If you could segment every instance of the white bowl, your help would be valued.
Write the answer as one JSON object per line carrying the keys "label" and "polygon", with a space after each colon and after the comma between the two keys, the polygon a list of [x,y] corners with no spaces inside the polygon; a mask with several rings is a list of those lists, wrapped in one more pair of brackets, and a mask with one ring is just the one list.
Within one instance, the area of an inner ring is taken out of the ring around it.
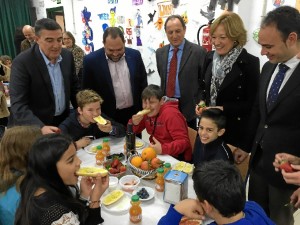
{"label": "white bowl", "polygon": [[112,191],[116,189],[118,185],[119,181],[119,179],[118,178],[113,176],[109,176],[109,190]]}
{"label": "white bowl", "polygon": [[126,175],[121,178],[120,177],[119,183],[123,191],[130,192],[134,191],[138,186],[140,182],[140,180],[138,176],[132,175]]}

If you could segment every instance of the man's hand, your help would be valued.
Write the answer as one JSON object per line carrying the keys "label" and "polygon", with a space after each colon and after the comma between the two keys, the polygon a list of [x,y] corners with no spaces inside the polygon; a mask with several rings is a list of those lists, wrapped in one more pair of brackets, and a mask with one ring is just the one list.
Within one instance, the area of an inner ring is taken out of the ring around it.
{"label": "man's hand", "polygon": [[205,219],[204,215],[204,211],[199,201],[194,199],[186,199],[177,203],[174,207],[175,210],[181,214],[189,218],[196,219],[204,220]]}
{"label": "man's hand", "polygon": [[[275,155],[275,160],[274,158],[273,166],[275,167],[275,171],[279,171],[280,169],[279,167],[282,161],[284,160],[290,163],[291,164],[296,165],[300,165],[300,158],[296,156],[286,153],[279,153]],[[292,168],[294,168],[293,165]]]}
{"label": "man's hand", "polygon": [[290,203],[294,205],[294,207],[299,208],[300,204],[300,188],[299,188],[291,195],[290,199],[291,199]]}
{"label": "man's hand", "polygon": [[132,122],[134,125],[138,125],[142,120],[144,116],[145,115],[136,114],[132,116]]}
{"label": "man's hand", "polygon": [[43,126],[41,129],[41,131],[43,135],[53,133],[60,133],[60,129],[58,127],[52,126]]}
{"label": "man's hand", "polygon": [[154,148],[157,154],[162,154],[162,150],[161,143],[154,137],[153,136],[153,141],[154,142],[150,143],[150,147]]}

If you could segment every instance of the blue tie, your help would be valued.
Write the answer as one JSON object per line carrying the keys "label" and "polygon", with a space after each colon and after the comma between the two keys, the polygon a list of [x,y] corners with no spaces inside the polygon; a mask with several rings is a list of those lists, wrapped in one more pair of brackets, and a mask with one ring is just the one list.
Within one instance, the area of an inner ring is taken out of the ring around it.
{"label": "blue tie", "polygon": [[278,95],[280,87],[284,79],[286,72],[289,68],[289,67],[284,64],[279,64],[279,70],[274,79],[270,89],[269,92],[267,100],[267,106],[268,108],[276,102]]}

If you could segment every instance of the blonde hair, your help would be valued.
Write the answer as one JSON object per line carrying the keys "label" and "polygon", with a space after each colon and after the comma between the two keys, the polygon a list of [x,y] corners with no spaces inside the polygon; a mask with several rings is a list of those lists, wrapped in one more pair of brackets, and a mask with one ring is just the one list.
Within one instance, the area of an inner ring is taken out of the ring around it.
{"label": "blonde hair", "polygon": [[24,176],[27,166],[28,158],[28,153],[32,145],[37,138],[42,135],[41,131],[39,127],[31,126],[16,126],[6,130],[1,140],[0,145],[0,192],[4,192],[8,190],[12,185],[16,184],[18,191],[19,189],[19,185]]}
{"label": "blonde hair", "polygon": [[89,89],[84,89],[86,90],[79,91],[76,96],[76,100],[79,108],[80,106],[81,110],[85,105],[91,103],[100,102],[101,105],[103,103],[103,99],[94,91]]}
{"label": "blonde hair", "polygon": [[242,20],[238,14],[231,12],[230,13],[226,13],[222,15],[215,20],[211,26],[210,31],[210,35],[212,36],[219,25],[223,25],[226,33],[227,37],[237,43],[236,45],[242,47],[246,44],[247,40],[247,32],[245,28]]}

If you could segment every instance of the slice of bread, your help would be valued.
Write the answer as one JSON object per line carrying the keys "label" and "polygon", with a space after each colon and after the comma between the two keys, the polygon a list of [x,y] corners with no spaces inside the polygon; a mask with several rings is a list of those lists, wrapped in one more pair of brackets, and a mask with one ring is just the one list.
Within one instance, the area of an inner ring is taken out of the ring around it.
{"label": "slice of bread", "polygon": [[143,110],[138,112],[137,115],[146,115],[152,111],[149,109],[145,109]]}
{"label": "slice of bread", "polygon": [[100,116],[98,116],[94,118],[93,119],[98,123],[102,125],[105,125],[107,122],[103,117],[99,115]]}
{"label": "slice of bread", "polygon": [[106,169],[93,167],[83,167],[79,169],[76,173],[76,175],[81,176],[95,177],[99,174],[103,177],[107,176],[108,172]]}

